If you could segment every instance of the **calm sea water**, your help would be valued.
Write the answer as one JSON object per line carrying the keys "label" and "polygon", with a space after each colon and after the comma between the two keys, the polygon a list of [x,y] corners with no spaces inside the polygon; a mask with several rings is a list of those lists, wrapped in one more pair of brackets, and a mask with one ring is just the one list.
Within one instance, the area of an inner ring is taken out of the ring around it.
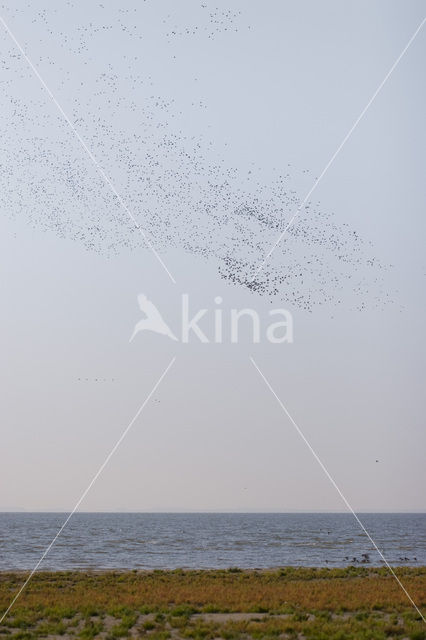
{"label": "calm sea water", "polygon": [[[346,566],[362,560],[362,554],[369,554],[369,565],[381,565],[382,560],[351,514],[99,514],[75,514],[71,519],[46,558],[40,568],[58,570],[84,568],[104,569],[109,568],[223,568],[237,566],[243,568],[262,568],[284,566]],[[19,513],[0,513],[0,570],[29,569],[33,567],[66,518],[65,514]],[[394,565],[426,565],[426,514],[363,514],[360,518],[388,561]]]}

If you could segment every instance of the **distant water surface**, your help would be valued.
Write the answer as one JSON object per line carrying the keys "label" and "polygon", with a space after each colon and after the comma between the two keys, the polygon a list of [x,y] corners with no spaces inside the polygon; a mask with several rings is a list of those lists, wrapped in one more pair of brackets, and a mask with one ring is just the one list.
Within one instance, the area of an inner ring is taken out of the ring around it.
{"label": "distant water surface", "polygon": [[[382,560],[351,514],[142,514],[78,513],[73,516],[42,564],[41,569],[61,570],[90,568],[97,569],[127,569],[226,568],[236,566],[243,568],[263,568],[283,566],[345,566],[359,562],[368,554],[370,566],[383,564]],[[66,514],[50,513],[0,513],[0,570],[30,569],[34,566],[66,518]],[[360,518],[388,561],[393,565],[426,565],[426,514],[361,514]]]}

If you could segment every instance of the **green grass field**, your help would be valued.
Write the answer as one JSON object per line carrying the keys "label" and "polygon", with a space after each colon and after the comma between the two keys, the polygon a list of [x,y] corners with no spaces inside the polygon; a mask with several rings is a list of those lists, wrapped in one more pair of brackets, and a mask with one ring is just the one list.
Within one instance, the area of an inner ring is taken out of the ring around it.
{"label": "green grass field", "polygon": [[[426,626],[393,577],[383,568],[350,567],[345,569],[321,569],[289,568],[270,571],[243,571],[236,569],[221,571],[88,572],[45,572],[36,574],[0,627],[0,637],[18,640],[30,640],[34,638],[79,638],[88,640],[96,638],[114,639],[130,637],[157,640],[189,638],[198,639],[298,639],[338,640],[355,639],[394,639],[426,640]],[[426,567],[395,569],[398,576],[418,606],[425,612],[426,602]],[[0,573],[0,610],[4,611],[25,579],[25,573]]]}

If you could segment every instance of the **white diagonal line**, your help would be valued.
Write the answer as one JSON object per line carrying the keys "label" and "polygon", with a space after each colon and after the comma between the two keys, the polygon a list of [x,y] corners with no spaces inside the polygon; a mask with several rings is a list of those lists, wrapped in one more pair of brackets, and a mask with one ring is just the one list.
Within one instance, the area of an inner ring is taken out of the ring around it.
{"label": "white diagonal line", "polygon": [[176,357],[173,357],[164,371],[124,431],[96,473],[70,513],[68,515],[64,522],[30,573],[27,578],[13,598],[10,604],[0,619],[0,625],[12,608],[15,603],[22,593],[37,570],[67,525],[69,521],[80,505],[116,451],[143,410],[167,373],[175,362]]}
{"label": "white diagonal line", "polygon": [[356,128],[395,69],[422,28],[426,20],[426,16],[421,22],[398,57],[397,58],[380,84],[340,144],[308,192],[292,217],[257,269],[251,281],[252,283],[258,274],[281,241],[284,236],[326,173]]}
{"label": "white diagonal line", "polygon": [[250,355],[250,359],[253,365],[258,372],[268,388],[274,396],[282,409],[324,472],[340,496],[346,506],[355,518],[357,522],[376,550],[379,554],[392,575],[425,623],[426,621],[422,613],[390,565],[364,525],[355,512],[318,455],[282,402],[254,360]]}
{"label": "white diagonal line", "polygon": [[0,21],[25,60],[68,125],[100,175],[117,199],[120,204],[142,236],[146,244],[163,268],[173,283],[177,284],[169,270],[147,236],[144,230],[139,224],[112,182],[98,162],[84,140],[78,132],[62,107],[42,77],[39,72],[14,35],[2,16],[0,16]]}

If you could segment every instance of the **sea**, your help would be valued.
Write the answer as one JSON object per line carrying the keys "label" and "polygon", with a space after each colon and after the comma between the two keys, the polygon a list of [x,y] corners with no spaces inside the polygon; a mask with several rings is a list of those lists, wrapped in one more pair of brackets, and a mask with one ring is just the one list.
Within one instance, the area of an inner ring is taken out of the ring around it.
{"label": "sea", "polygon": [[[61,513],[0,513],[0,570],[30,570],[35,566],[56,535],[56,540],[40,565],[39,570],[114,569],[135,569],[144,570],[186,568],[190,569],[213,568],[273,568],[289,566],[324,567],[344,567],[350,565],[381,566],[384,560],[352,514],[294,513],[75,513],[57,537],[57,535],[68,515]],[[388,563],[394,566],[403,565],[415,566],[426,565],[426,514],[379,514],[367,513],[358,516]]]}

